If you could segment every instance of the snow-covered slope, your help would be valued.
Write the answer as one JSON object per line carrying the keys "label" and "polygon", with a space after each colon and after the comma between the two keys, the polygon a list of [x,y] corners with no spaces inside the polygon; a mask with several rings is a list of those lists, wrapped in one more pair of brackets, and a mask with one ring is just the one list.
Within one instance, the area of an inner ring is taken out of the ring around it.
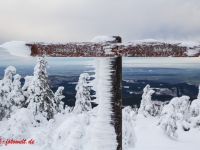
{"label": "snow-covered slope", "polygon": [[199,150],[200,146],[199,138],[200,134],[200,130],[197,128],[191,128],[190,131],[184,131],[181,125],[178,121],[178,128],[177,132],[179,136],[179,138],[177,139],[168,137],[160,127],[156,125],[158,120],[158,117],[153,117],[149,116],[148,119],[141,115],[138,115],[135,129],[135,133],[137,137],[137,142],[135,148],[128,150]]}

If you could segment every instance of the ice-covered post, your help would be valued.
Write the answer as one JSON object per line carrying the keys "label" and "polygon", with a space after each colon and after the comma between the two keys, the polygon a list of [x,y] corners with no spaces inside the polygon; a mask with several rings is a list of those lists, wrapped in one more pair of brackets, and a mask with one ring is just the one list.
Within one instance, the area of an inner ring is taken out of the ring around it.
{"label": "ice-covered post", "polygon": [[[120,56],[114,55],[116,56],[112,56],[109,58],[110,66],[110,74],[111,90],[110,88],[111,95],[110,100],[111,105],[111,109],[112,115],[110,116],[112,121],[111,122],[111,123],[114,127],[116,136],[117,146],[117,150],[122,150],[122,111],[121,107],[122,101],[122,96],[121,92],[122,84],[122,57]],[[92,40],[92,42],[97,43],[102,43],[112,44],[121,43],[122,41],[121,37],[117,36],[113,36],[111,37],[97,37]],[[109,50],[110,46],[107,46],[105,52],[108,55],[112,55],[113,53],[110,49]],[[106,61],[106,59],[102,58],[101,61]],[[105,64],[100,64],[103,65]]]}

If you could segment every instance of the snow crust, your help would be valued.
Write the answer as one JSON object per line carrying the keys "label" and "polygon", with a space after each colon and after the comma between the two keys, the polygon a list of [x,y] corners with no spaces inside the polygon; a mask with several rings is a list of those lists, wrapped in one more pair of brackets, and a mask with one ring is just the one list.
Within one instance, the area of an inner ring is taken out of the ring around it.
{"label": "snow crust", "polygon": [[195,128],[189,129],[191,130],[186,132],[182,129],[182,125],[179,121],[177,124],[178,128],[176,132],[178,133],[179,137],[178,139],[170,138],[165,134],[164,134],[162,129],[158,126],[156,126],[156,123],[159,118],[150,116],[146,118],[142,115],[137,115],[136,119],[138,120],[136,122],[135,133],[138,139],[136,145],[134,148],[130,148],[127,150],[199,150],[200,145],[199,138],[200,133],[199,129]]}
{"label": "snow crust", "polygon": [[18,56],[26,57],[30,57],[31,51],[29,47],[25,45],[27,43],[24,41],[10,41],[12,42],[7,42],[2,45],[0,45],[0,47],[1,47],[5,49],[7,50],[5,51],[8,51],[11,55]]}
{"label": "snow crust", "polygon": [[101,43],[113,41],[115,40],[115,38],[111,36],[98,36],[96,37],[95,37],[90,41],[96,43]]}
{"label": "snow crust", "polygon": [[162,40],[150,39],[145,39],[141,40],[134,40],[129,42],[129,44],[143,44],[147,43],[145,44],[152,43],[158,44],[161,43],[165,43],[174,44],[178,44],[180,46],[185,46],[189,48],[196,47],[200,46],[200,43],[192,41],[175,41],[177,40],[173,41],[166,41]]}

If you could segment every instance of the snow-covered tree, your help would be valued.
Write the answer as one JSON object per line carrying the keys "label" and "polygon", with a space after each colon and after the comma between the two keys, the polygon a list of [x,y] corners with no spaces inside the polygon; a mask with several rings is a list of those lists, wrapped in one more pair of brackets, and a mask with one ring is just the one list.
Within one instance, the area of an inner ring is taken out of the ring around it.
{"label": "snow-covered tree", "polygon": [[72,112],[73,111],[73,107],[67,106],[69,105],[65,105],[65,109],[64,110],[66,114],[67,112],[67,114]]}
{"label": "snow-covered tree", "polygon": [[197,98],[198,99],[200,99],[200,84],[199,86],[199,92]]}
{"label": "snow-covered tree", "polygon": [[23,79],[25,79],[25,82],[22,88],[23,95],[25,96],[25,100],[26,98],[27,100],[30,95],[28,91],[28,87],[29,87],[31,82],[33,78],[33,76],[27,76]]}
{"label": "snow-covered tree", "polygon": [[29,109],[25,108],[20,108],[22,109],[16,110],[16,113],[12,114],[8,121],[8,125],[5,131],[2,132],[2,136],[1,134],[0,137],[2,137],[6,139],[11,139],[20,140],[24,138],[25,139],[29,137],[30,136],[30,132],[28,127],[31,125],[35,125],[35,122],[33,114]]}
{"label": "snow-covered tree", "polygon": [[190,108],[190,113],[192,117],[196,117],[200,115],[200,99],[196,99],[192,101]]}
{"label": "snow-covered tree", "polygon": [[145,117],[149,115],[149,114],[152,115],[153,115],[154,111],[153,102],[152,104],[151,97],[152,95],[155,91],[151,89],[150,90],[150,85],[148,85],[143,89],[143,93],[141,102],[139,110],[139,113],[144,115]]}
{"label": "snow-covered tree", "polygon": [[192,123],[193,127],[200,127],[200,85],[199,88],[199,92],[197,98],[198,99],[193,100],[190,107],[190,116],[191,114],[190,122]]}
{"label": "snow-covered tree", "polygon": [[90,77],[88,73],[82,73],[79,78],[78,85],[77,83],[75,90],[76,88],[77,93],[76,94],[76,99],[75,106],[73,110],[73,113],[79,114],[83,112],[88,111],[92,109],[91,105],[90,88],[87,84],[87,80],[91,78]]}
{"label": "snow-covered tree", "polygon": [[188,96],[183,96],[181,97],[176,97],[172,99],[169,103],[169,105],[173,105],[175,108],[176,115],[177,119],[178,120],[182,121],[183,120],[187,120],[189,117],[189,111],[190,103],[189,101],[190,97]]}
{"label": "snow-covered tree", "polygon": [[62,149],[73,150],[82,150],[83,148],[84,142],[89,139],[87,138],[89,137],[85,136],[87,129],[87,127],[90,123],[90,117],[89,115],[85,113],[86,114],[71,115],[71,116],[67,118],[67,120],[62,123],[58,128],[55,133],[55,140],[54,144],[59,146],[58,147],[58,148],[62,147]]}
{"label": "snow-covered tree", "polygon": [[13,88],[12,79],[12,74],[15,74],[16,72],[16,68],[12,66],[10,66],[5,69],[4,77],[1,81],[0,79],[0,120],[2,120],[5,116],[5,118],[9,118],[10,117],[11,109],[11,96],[10,94]]}
{"label": "snow-covered tree", "polygon": [[55,122],[54,119],[50,119],[47,127],[47,130],[45,138],[45,143],[43,147],[43,150],[51,150],[52,149],[53,141],[53,137],[54,133],[53,129],[54,123]]}
{"label": "snow-covered tree", "polygon": [[13,88],[10,94],[11,98],[11,100],[12,106],[11,111],[14,112],[18,109],[19,109],[25,106],[25,99],[22,93],[21,86],[21,81],[20,83],[21,76],[18,74],[17,73],[14,77],[13,86]]}
{"label": "snow-covered tree", "polygon": [[27,100],[28,105],[28,109],[30,109],[33,113],[36,121],[38,122],[42,122],[54,118],[54,114],[56,113],[55,107],[56,107],[55,101],[55,97],[53,92],[50,88],[50,82],[48,78],[48,74],[46,70],[47,65],[48,65],[46,61],[43,57],[39,57],[38,59],[37,57],[37,63],[34,69],[34,75],[29,85],[28,90],[28,91],[30,95]]}
{"label": "snow-covered tree", "polygon": [[63,110],[64,104],[64,102],[60,101],[64,98],[65,98],[64,94],[63,96],[62,93],[64,89],[64,87],[62,86],[60,87],[58,87],[57,92],[56,90],[55,94],[56,108],[57,112],[64,113],[64,108]]}
{"label": "snow-covered tree", "polygon": [[160,116],[160,121],[159,119],[158,125],[160,125],[163,130],[164,130],[167,135],[173,137],[178,138],[178,135],[176,131],[178,127],[177,128],[176,119],[176,115],[175,106],[173,104],[169,104],[164,106]]}
{"label": "snow-covered tree", "polygon": [[122,111],[122,140],[123,148],[125,149],[134,147],[135,144],[137,140],[134,132],[134,126],[136,119],[136,112],[134,112],[130,106],[125,107]]}
{"label": "snow-covered tree", "polygon": [[192,117],[195,117],[200,115],[200,85],[199,88],[199,92],[197,98],[198,99],[193,100],[190,107],[190,113]]}

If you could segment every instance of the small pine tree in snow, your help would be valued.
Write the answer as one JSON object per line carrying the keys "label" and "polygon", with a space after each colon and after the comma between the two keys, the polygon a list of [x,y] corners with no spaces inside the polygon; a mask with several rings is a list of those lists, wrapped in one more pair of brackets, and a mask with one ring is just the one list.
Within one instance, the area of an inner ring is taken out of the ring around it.
{"label": "small pine tree in snow", "polygon": [[28,91],[30,95],[27,100],[28,104],[28,108],[33,112],[35,119],[37,122],[41,122],[54,118],[54,114],[56,113],[55,106],[56,108],[55,99],[53,92],[50,88],[50,82],[48,78],[48,74],[46,71],[47,64],[46,60],[42,57],[39,57],[37,60],[37,64],[34,69],[34,75],[32,80],[30,84],[29,83]]}
{"label": "small pine tree in snow", "polygon": [[192,117],[196,117],[200,115],[200,85],[199,88],[199,92],[197,98],[198,99],[193,100],[190,107],[190,113]]}
{"label": "small pine tree in snow", "polygon": [[143,89],[143,93],[141,102],[139,110],[139,113],[144,115],[145,117],[149,115],[149,114],[152,115],[153,115],[154,111],[154,107],[152,102],[151,99],[152,94],[156,91],[150,89],[150,85],[148,85]]}
{"label": "small pine tree in snow", "polygon": [[171,100],[169,104],[169,105],[173,105],[175,107],[175,111],[177,116],[177,120],[183,121],[181,120],[187,120],[189,117],[189,111],[190,103],[189,101],[190,97],[188,96],[183,96],[181,97],[176,97]]}
{"label": "small pine tree in snow", "polygon": [[197,98],[198,99],[193,100],[190,107],[190,116],[191,114],[190,122],[192,122],[193,127],[200,127],[200,85],[199,88],[199,92]]}
{"label": "small pine tree in snow", "polygon": [[54,145],[59,148],[61,149],[72,150],[82,150],[85,142],[88,137],[86,137],[85,132],[87,131],[87,127],[90,123],[90,116],[85,113],[86,114],[83,114],[73,115],[67,118],[58,128],[55,133],[55,140]]}
{"label": "small pine tree in snow", "polygon": [[66,114],[67,112],[67,114],[72,112],[73,111],[73,107],[67,106],[69,105],[65,105],[65,109],[64,110]]}
{"label": "small pine tree in snow", "polygon": [[199,86],[199,92],[197,98],[198,99],[200,99],[200,84]]}
{"label": "small pine tree in snow", "polygon": [[16,68],[12,66],[10,66],[5,69],[5,72],[4,77],[1,81],[0,79],[0,120],[2,120],[5,116],[5,118],[9,118],[10,117],[11,109],[11,97],[10,93],[11,93],[13,87],[12,80],[12,74],[15,74],[16,72]]}
{"label": "small pine tree in snow", "polygon": [[17,73],[14,77],[13,86],[13,88],[10,94],[11,95],[11,99],[12,107],[11,111],[14,112],[18,109],[19,109],[25,106],[25,99],[22,93],[21,86],[21,81],[20,83],[21,76],[18,74]]}
{"label": "small pine tree in snow", "polygon": [[45,138],[45,145],[43,146],[43,150],[51,150],[52,149],[53,137],[54,133],[53,129],[54,123],[55,122],[54,119],[50,119],[47,127],[47,130]]}
{"label": "small pine tree in snow", "polygon": [[190,108],[190,113],[192,117],[196,117],[200,115],[200,99],[196,99],[192,101]]}
{"label": "small pine tree in snow", "polygon": [[58,87],[57,92],[56,90],[55,94],[56,108],[57,112],[64,113],[64,108],[63,110],[64,104],[64,102],[60,101],[64,98],[65,98],[64,94],[63,96],[62,93],[64,89],[64,87],[62,86],[60,87]]}
{"label": "small pine tree in snow", "polygon": [[122,140],[123,148],[126,149],[134,147],[135,144],[137,140],[134,132],[134,126],[136,119],[136,112],[134,112],[130,106],[125,107],[122,111]]}
{"label": "small pine tree in snow", "polygon": [[178,129],[176,122],[176,117],[175,106],[173,104],[169,104],[164,106],[160,116],[160,119],[158,123],[168,136],[169,136],[177,138],[178,136],[177,132],[176,134],[177,127]]}
{"label": "small pine tree in snow", "polygon": [[26,101],[30,95],[28,91],[28,89],[32,80],[33,80],[33,76],[27,76],[23,79],[25,79],[25,82],[22,88],[22,92],[25,97]]}
{"label": "small pine tree in snow", "polygon": [[76,94],[76,99],[75,106],[73,110],[74,113],[79,114],[83,112],[88,111],[92,109],[90,101],[91,101],[90,94],[90,88],[87,84],[87,80],[91,78],[90,77],[88,73],[82,73],[79,78],[78,85],[77,83],[75,90],[76,88],[77,93]]}

